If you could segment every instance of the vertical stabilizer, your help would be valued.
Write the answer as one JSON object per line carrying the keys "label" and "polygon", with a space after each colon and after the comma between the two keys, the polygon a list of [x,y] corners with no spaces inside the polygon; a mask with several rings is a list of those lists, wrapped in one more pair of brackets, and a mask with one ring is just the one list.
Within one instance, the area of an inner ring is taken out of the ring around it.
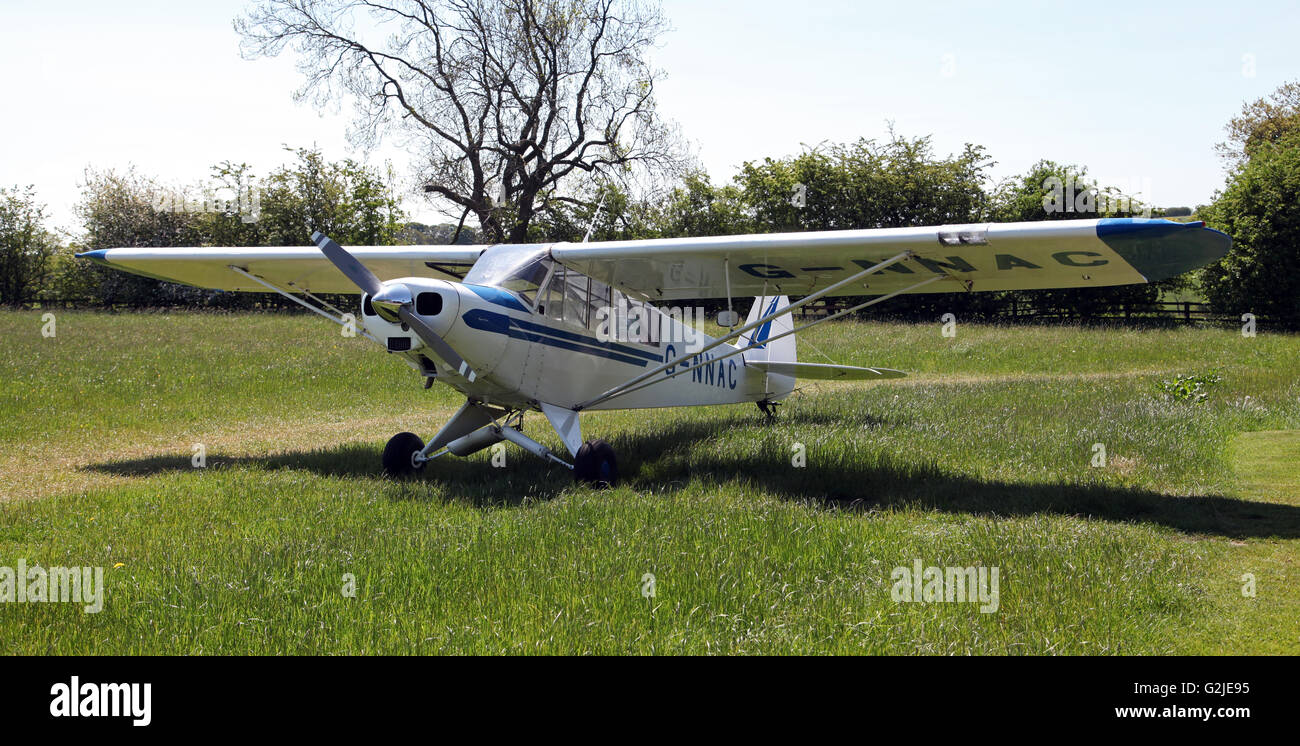
{"label": "vertical stabilizer", "polygon": [[[797,360],[796,347],[796,335],[791,335],[769,342],[768,340],[794,329],[793,314],[786,313],[769,320],[741,337],[739,346],[746,347],[755,342],[761,345],[742,354],[748,361],[793,362]],[[776,313],[790,305],[788,296],[761,296],[756,298],[745,323],[747,325]]]}

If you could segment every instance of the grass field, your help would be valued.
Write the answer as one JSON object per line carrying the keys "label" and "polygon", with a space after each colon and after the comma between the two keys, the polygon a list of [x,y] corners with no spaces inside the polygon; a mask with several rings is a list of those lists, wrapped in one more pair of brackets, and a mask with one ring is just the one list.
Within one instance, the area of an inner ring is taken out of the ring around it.
{"label": "grass field", "polygon": [[[932,653],[1119,654],[1300,652],[1300,436],[1300,337],[1267,333],[1248,340],[1235,331],[961,327],[951,340],[934,325],[843,323],[818,327],[801,340],[801,359],[907,369],[913,376],[891,384],[816,384],[800,391],[771,426],[751,407],[585,414],[583,431],[616,447],[626,482],[609,492],[575,487],[567,474],[513,449],[500,470],[483,455],[434,462],[419,481],[395,484],[378,476],[382,444],[396,431],[434,432],[460,403],[446,386],[423,392],[414,373],[364,340],[340,338],[324,321],[300,316],[59,313],[55,338],[42,337],[40,313],[4,312],[0,328],[0,565],[103,566],[106,585],[104,611],[87,615],[78,604],[0,603],[0,648],[13,653]],[[999,605],[991,614],[970,603],[898,603],[891,596],[891,571],[919,560],[926,566],[989,566],[1000,570]],[[1158,385],[1177,374],[1220,374],[1202,404],[1171,400]],[[526,419],[527,432],[562,451],[539,415]],[[193,445],[205,445],[207,468],[192,468]],[[1105,446],[1106,466],[1093,467],[1095,443]],[[654,597],[642,595],[644,574],[655,575]],[[1254,596],[1242,594],[1246,574],[1254,575]],[[791,464],[800,443],[807,466]]]}

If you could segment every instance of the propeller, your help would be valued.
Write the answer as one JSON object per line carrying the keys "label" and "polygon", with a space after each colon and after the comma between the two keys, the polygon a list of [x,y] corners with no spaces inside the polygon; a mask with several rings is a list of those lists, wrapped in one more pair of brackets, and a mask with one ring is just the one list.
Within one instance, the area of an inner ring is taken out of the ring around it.
{"label": "propeller", "polygon": [[412,311],[409,305],[404,305],[399,308],[399,316],[416,334],[439,357],[462,376],[472,383],[476,380],[476,374],[462,357],[425,322]]}
{"label": "propeller", "polygon": [[383,289],[382,282],[367,268],[363,264],[335,242],[320,232],[314,232],[311,239],[325,255],[343,274],[363,291],[372,297],[379,294]]}
{"label": "propeller", "polygon": [[369,296],[373,306],[393,312],[442,360],[471,382],[475,382],[476,374],[462,357],[431,327],[412,310],[413,300],[410,290],[404,285],[385,286],[368,268],[338,244],[320,232],[314,232],[311,239],[337,269]]}

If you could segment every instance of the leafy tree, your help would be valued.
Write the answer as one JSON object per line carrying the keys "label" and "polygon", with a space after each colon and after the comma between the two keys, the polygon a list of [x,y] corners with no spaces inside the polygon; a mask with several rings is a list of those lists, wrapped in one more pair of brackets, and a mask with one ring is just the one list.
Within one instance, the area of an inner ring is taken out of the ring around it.
{"label": "leafy tree", "polygon": [[734,184],[715,186],[705,171],[694,171],[686,174],[678,185],[661,194],[633,199],[626,188],[610,181],[595,187],[578,199],[564,199],[561,209],[554,209],[534,221],[529,239],[537,242],[560,241],[580,242],[590,233],[592,240],[625,240],[701,236],[735,235],[755,232],[753,220],[742,190]]}
{"label": "leafy tree", "polygon": [[[986,171],[991,164],[982,147],[968,144],[959,155],[935,156],[929,137],[907,139],[891,132],[888,142],[862,139],[849,144],[824,144],[789,158],[745,163],[735,180],[752,212],[754,230],[762,232],[863,229],[971,223],[983,219],[987,210]],[[874,309],[870,313],[909,318],[937,318],[948,311],[969,316],[992,316],[1001,308],[997,298],[985,293],[961,293],[955,294],[902,296]]]}
{"label": "leafy tree", "polygon": [[38,203],[33,187],[22,189],[0,189],[0,304],[16,306],[35,300],[45,289],[51,273],[52,260],[60,245],[56,236],[45,228],[45,206]]}
{"label": "leafy tree", "polygon": [[1249,157],[1231,176],[1227,187],[1211,206],[1200,209],[1208,223],[1234,237],[1234,246],[1226,257],[1202,271],[1202,281],[1207,297],[1216,308],[1231,313],[1251,313],[1272,318],[1289,327],[1300,327],[1300,280],[1293,271],[1300,263],[1300,132],[1294,132],[1275,142],[1261,142],[1250,149]]}
{"label": "leafy tree", "polygon": [[267,177],[260,190],[260,217],[256,224],[261,245],[280,246],[311,246],[310,235],[319,230],[344,245],[387,245],[396,243],[402,230],[404,217],[397,197],[379,171],[351,160],[328,162],[318,150],[296,149],[295,164],[282,166]]}
{"label": "leafy tree", "polygon": [[419,245],[423,246],[448,245],[471,245],[477,243],[475,231],[451,224],[427,225],[415,222],[408,222],[402,228],[397,238],[397,243],[401,245]]}
{"label": "leafy tree", "polygon": [[245,163],[235,164],[228,160],[210,168],[210,182],[204,191],[224,198],[219,201],[215,200],[198,217],[205,242],[213,246],[256,246],[264,244],[266,232],[261,225],[261,193],[252,167]]}
{"label": "leafy tree", "polygon": [[1284,84],[1269,95],[1244,105],[1240,114],[1229,121],[1227,127],[1228,141],[1215,147],[1234,169],[1243,166],[1258,148],[1270,144],[1275,144],[1300,129],[1300,80]]}
{"label": "leafy tree", "polygon": [[[272,172],[259,186],[248,165],[225,162],[213,167],[209,181],[196,189],[203,199],[169,190],[134,172],[88,171],[79,210],[85,231],[83,248],[205,246],[309,246],[311,232],[321,229],[342,243],[354,245],[398,244],[405,220],[398,201],[381,172],[350,160],[328,162],[318,150],[294,149],[295,161]],[[142,307],[165,305],[204,305],[228,308],[286,305],[281,299],[204,290],[133,275],[86,262],[72,262],[61,279],[62,294],[67,298],[90,299],[103,304]]]}
{"label": "leafy tree", "polygon": [[[994,189],[990,202],[990,219],[994,222],[1018,222],[1140,216],[1147,211],[1142,202],[1112,187],[1096,185],[1088,176],[1086,168],[1042,159],[1022,175],[1005,180]],[[1179,277],[1152,284],[1007,293],[1004,297],[1042,313],[1088,318],[1117,311],[1122,307],[1154,303],[1162,292],[1180,289],[1187,285],[1187,278]]]}
{"label": "leafy tree", "polygon": [[861,140],[847,144],[823,144],[791,158],[745,163],[736,179],[754,213],[755,226],[760,232],[859,229],[964,223],[980,219],[985,207],[985,171],[991,163],[980,146],[967,145],[961,154],[942,158],[934,156],[930,137],[908,139],[892,134],[888,141]]}
{"label": "leafy tree", "polygon": [[[178,203],[174,192],[132,170],[125,172],[87,170],[82,190],[82,199],[77,208],[84,227],[83,247],[94,248],[193,246],[202,244],[203,236],[197,214],[184,209],[183,203]],[[202,296],[199,290],[113,270],[88,262],[76,262],[63,280],[64,292],[73,297],[91,298],[106,305],[128,305],[137,307],[197,303]]]}
{"label": "leafy tree", "polygon": [[714,186],[706,172],[694,172],[686,175],[682,183],[669,194],[653,216],[654,234],[659,237],[717,236],[749,234],[756,231],[755,222],[744,191],[735,184]]}
{"label": "leafy tree", "polygon": [[529,228],[527,240],[531,242],[582,242],[589,234],[592,240],[622,240],[647,237],[644,225],[644,205],[634,201],[625,189],[611,182],[590,185],[582,192],[572,197],[559,198],[552,196],[548,198],[549,209],[535,218]]}
{"label": "leafy tree", "polygon": [[1228,122],[1229,141],[1217,147],[1230,164],[1227,185],[1211,205],[1198,211],[1207,222],[1233,236],[1234,244],[1227,257],[1201,271],[1201,279],[1207,298],[1219,311],[1267,316],[1286,326],[1300,327],[1300,283],[1289,271],[1300,258],[1300,220],[1297,216],[1297,189],[1300,185],[1300,155],[1300,80],[1282,85],[1269,96],[1244,105],[1241,113]]}

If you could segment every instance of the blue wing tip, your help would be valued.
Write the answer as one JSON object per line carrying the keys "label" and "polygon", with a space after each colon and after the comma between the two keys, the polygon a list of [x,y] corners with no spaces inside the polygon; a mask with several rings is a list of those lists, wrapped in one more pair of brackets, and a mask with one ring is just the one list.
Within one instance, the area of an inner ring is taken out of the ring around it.
{"label": "blue wing tip", "polygon": [[1150,282],[1166,279],[1214,262],[1224,256],[1232,246],[1232,238],[1221,231],[1210,228],[1202,221],[1182,223],[1160,218],[1106,218],[1098,221],[1097,236],[1118,253]]}
{"label": "blue wing tip", "polygon": [[109,250],[103,249],[99,250],[94,250],[75,254],[75,257],[81,259],[87,259],[102,263],[107,263],[106,255]]}
{"label": "blue wing tip", "polygon": [[1103,218],[1098,220],[1097,228],[1099,235],[1117,234],[1161,230],[1171,231],[1179,229],[1205,227],[1205,221],[1178,222],[1165,218],[1141,218],[1130,217],[1126,218]]}

